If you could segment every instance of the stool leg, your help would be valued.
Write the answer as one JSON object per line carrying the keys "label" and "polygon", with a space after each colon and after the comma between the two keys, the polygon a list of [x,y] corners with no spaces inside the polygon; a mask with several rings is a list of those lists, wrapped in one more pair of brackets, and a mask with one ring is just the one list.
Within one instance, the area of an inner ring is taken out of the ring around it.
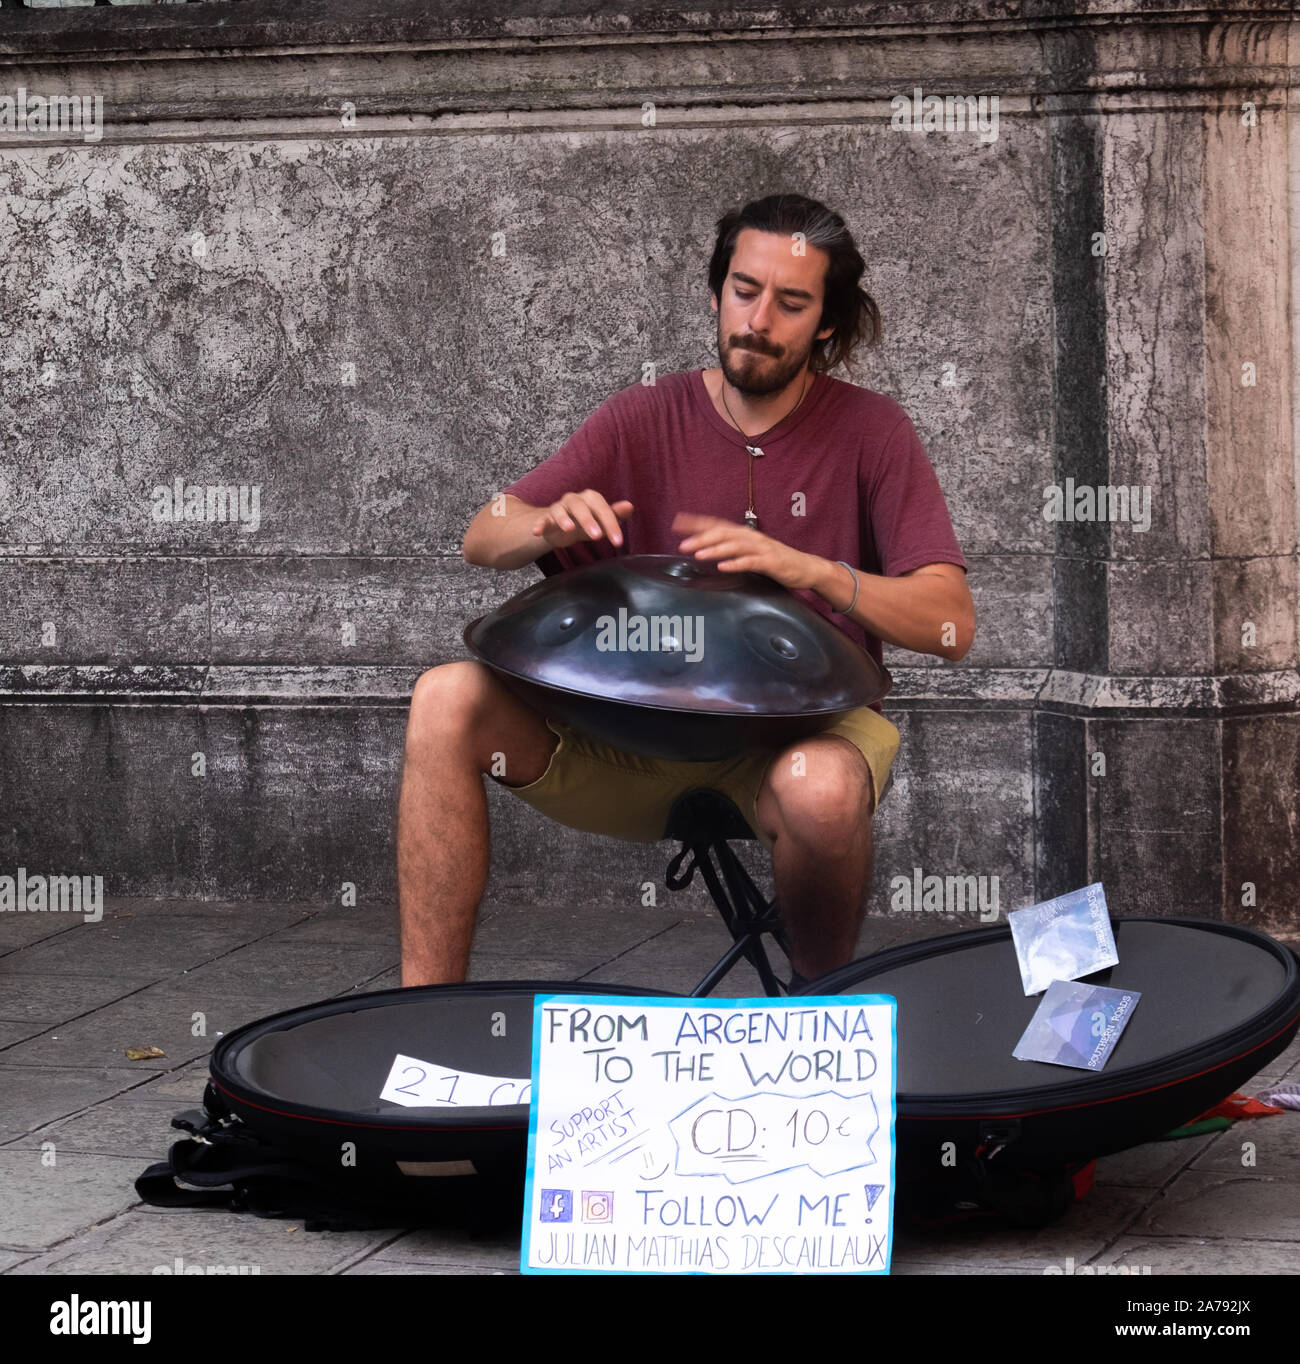
{"label": "stool leg", "polygon": [[691,993],[696,996],[707,995],[744,955],[754,967],[768,996],[779,996],[788,992],[773,970],[761,939],[762,932],[770,932],[788,958],[788,948],[779,921],[726,841],[721,840],[694,848],[694,864],[702,873],[715,905],[733,938],[733,944]]}
{"label": "stool leg", "polygon": [[758,973],[768,995],[785,994],[785,987],[777,978],[770,964],[761,935],[769,932],[788,960],[789,950],[775,903],[769,903],[761,894],[737,856],[727,843],[718,846],[719,863],[741,922],[747,926],[746,940],[752,944],[752,951],[748,954]]}

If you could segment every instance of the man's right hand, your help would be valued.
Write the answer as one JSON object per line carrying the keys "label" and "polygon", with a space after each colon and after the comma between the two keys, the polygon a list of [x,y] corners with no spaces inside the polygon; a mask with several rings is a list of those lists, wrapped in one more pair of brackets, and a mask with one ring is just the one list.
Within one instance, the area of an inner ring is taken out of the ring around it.
{"label": "man's right hand", "polygon": [[583,541],[607,539],[616,547],[624,543],[619,523],[632,513],[634,504],[625,500],[609,504],[600,493],[590,489],[566,494],[548,507],[533,507],[509,494],[483,507],[468,527],[461,550],[467,562],[500,570],[514,569],[535,561],[547,552]]}
{"label": "man's right hand", "polygon": [[531,529],[532,535],[540,537],[553,549],[566,547],[582,541],[594,541],[606,537],[616,546],[622,545],[621,523],[633,512],[633,504],[625,499],[609,504],[602,494],[590,488],[580,492],[568,493],[544,510]]}

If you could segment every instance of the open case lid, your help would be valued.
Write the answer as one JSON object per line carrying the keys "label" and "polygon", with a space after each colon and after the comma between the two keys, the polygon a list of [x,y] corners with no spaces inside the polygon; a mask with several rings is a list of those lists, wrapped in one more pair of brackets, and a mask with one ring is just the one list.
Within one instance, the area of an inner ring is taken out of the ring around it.
{"label": "open case lid", "polygon": [[[528,1102],[512,1102],[531,1076],[533,1010],[535,997],[556,994],[629,996],[666,994],[662,990],[587,982],[504,981],[395,989],[324,1001],[273,1015],[231,1032],[215,1046],[210,1063],[212,1082],[233,1110],[251,1124],[275,1127],[287,1122],[314,1126],[313,1140],[337,1141],[341,1129],[357,1129],[370,1134],[528,1130]],[[500,1088],[500,1101],[487,1105],[407,1106],[379,1098],[398,1054],[469,1075],[517,1082]]]}
{"label": "open case lid", "polygon": [[1300,1020],[1300,973],[1295,953],[1261,932],[1209,920],[1133,918],[1112,920],[1120,964],[1085,978],[1086,983],[1140,991],[1141,1000],[1102,1070],[1094,1073],[1053,1064],[1015,1059],[1012,1052],[1043,998],[1024,995],[1010,927],[998,926],[941,936],[869,956],[808,984],[801,995],[882,993],[898,1001],[898,1099],[900,1116],[1021,1114],[1108,1100],[1196,1076],[1236,1058],[1254,1056],[1258,1062],[1247,1076],[1284,1048]]}
{"label": "open case lid", "polygon": [[[1113,920],[1120,964],[1086,980],[1136,990],[1143,998],[1100,1073],[1014,1059],[1012,1052],[1042,999],[1024,996],[1009,927],[999,926],[945,935],[866,957],[807,985],[801,995],[886,994],[897,999],[899,1153],[913,1142],[928,1160],[933,1136],[983,1139],[988,1120],[1011,1123],[1021,1151],[1103,1153],[1153,1139],[1223,1098],[1285,1048],[1300,1023],[1300,965],[1292,951],[1261,932],[1222,923],[1185,919]],[[409,1107],[379,1098],[399,1054],[470,1076],[516,1081],[499,1090],[500,1101],[522,1098],[531,1067],[534,998],[548,994],[669,995],[647,987],[580,982],[510,981],[397,989],[319,1002],[251,1023],[220,1040],[211,1057],[212,1084],[231,1111],[268,1138],[336,1162],[341,1139],[398,1159],[518,1159],[528,1130],[527,1101]]]}

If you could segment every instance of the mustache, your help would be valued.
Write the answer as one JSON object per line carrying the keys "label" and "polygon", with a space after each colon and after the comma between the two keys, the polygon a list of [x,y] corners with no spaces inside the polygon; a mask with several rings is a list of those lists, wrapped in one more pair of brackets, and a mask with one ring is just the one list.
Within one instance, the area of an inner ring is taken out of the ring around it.
{"label": "mustache", "polygon": [[730,340],[730,344],[733,349],[748,350],[761,354],[778,357],[780,352],[762,342],[756,342],[754,338],[741,338],[733,336]]}

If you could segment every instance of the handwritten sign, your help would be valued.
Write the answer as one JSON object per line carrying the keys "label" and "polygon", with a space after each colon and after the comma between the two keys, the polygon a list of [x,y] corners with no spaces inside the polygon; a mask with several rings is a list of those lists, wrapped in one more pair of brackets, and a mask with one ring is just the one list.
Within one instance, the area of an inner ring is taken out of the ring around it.
{"label": "handwritten sign", "polygon": [[887,1273],[891,1262],[894,1173],[895,1001],[886,995],[788,999],[702,1000],[555,995],[536,999],[522,1267],[525,1273]]}
{"label": "handwritten sign", "polygon": [[459,1071],[398,1053],[380,1095],[380,1099],[410,1107],[479,1107],[524,1104],[530,1102],[531,1082],[519,1078],[492,1076]]}

